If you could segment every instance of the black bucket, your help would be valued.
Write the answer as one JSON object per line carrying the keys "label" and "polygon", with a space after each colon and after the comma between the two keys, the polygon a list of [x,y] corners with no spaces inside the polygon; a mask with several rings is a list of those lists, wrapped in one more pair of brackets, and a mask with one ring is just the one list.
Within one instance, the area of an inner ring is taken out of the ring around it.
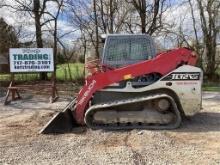
{"label": "black bucket", "polygon": [[69,103],[63,111],[59,112],[54,116],[53,117],[40,131],[41,134],[49,134],[64,133],[71,132],[73,128],[77,126],[77,125],[72,113],[73,107],[75,104],[75,99],[70,103]]}

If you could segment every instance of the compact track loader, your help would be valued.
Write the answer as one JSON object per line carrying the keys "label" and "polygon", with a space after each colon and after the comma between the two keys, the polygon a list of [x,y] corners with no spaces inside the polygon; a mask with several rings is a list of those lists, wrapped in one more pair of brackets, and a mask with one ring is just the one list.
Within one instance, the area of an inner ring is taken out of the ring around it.
{"label": "compact track loader", "polygon": [[99,62],[91,62],[86,65],[91,74],[85,79],[85,84],[79,92],[77,96],[63,111],[56,114],[41,131],[41,133],[60,133],[70,131],[76,126],[85,125],[93,129],[107,129],[111,130],[128,129],[174,129],[179,127],[184,116],[191,116],[201,110],[201,87],[203,76],[202,69],[195,67],[198,58],[195,52],[187,48],[179,48],[156,54],[154,43],[149,35],[144,34],[136,35],[113,35],[106,36],[102,57]]}

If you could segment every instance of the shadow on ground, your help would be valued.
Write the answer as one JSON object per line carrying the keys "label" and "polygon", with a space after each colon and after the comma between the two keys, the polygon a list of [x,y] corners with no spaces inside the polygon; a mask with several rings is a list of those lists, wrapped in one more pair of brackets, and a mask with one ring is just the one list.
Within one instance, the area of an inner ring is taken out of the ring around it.
{"label": "shadow on ground", "polygon": [[182,124],[180,128],[175,130],[175,131],[180,132],[207,132],[216,131],[220,131],[220,113],[210,112],[201,112],[189,118],[184,119]]}

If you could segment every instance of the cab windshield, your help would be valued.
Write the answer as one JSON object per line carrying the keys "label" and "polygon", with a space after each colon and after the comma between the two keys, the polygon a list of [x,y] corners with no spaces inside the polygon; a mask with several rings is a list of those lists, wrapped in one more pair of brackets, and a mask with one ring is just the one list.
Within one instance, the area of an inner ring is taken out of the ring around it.
{"label": "cab windshield", "polygon": [[137,36],[127,35],[129,36],[109,36],[107,39],[104,52],[104,56],[103,63],[110,66],[115,67],[120,67],[126,65],[135,63],[153,58],[155,55],[155,49],[153,43],[153,41],[145,35],[141,35]]}

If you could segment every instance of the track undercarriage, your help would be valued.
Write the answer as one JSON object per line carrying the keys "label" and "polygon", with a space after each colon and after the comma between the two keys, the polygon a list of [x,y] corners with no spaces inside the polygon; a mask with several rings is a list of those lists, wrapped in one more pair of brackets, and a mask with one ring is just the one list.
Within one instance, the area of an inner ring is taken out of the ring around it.
{"label": "track undercarriage", "polygon": [[108,129],[112,130],[117,129],[115,130],[122,129],[172,129],[176,128],[180,125],[181,121],[181,116],[177,106],[173,98],[166,94],[157,94],[155,95],[151,95],[142,97],[138,97],[130,99],[116,101],[112,102],[108,102],[91,106],[87,111],[85,115],[85,121],[86,125],[93,129]]}

